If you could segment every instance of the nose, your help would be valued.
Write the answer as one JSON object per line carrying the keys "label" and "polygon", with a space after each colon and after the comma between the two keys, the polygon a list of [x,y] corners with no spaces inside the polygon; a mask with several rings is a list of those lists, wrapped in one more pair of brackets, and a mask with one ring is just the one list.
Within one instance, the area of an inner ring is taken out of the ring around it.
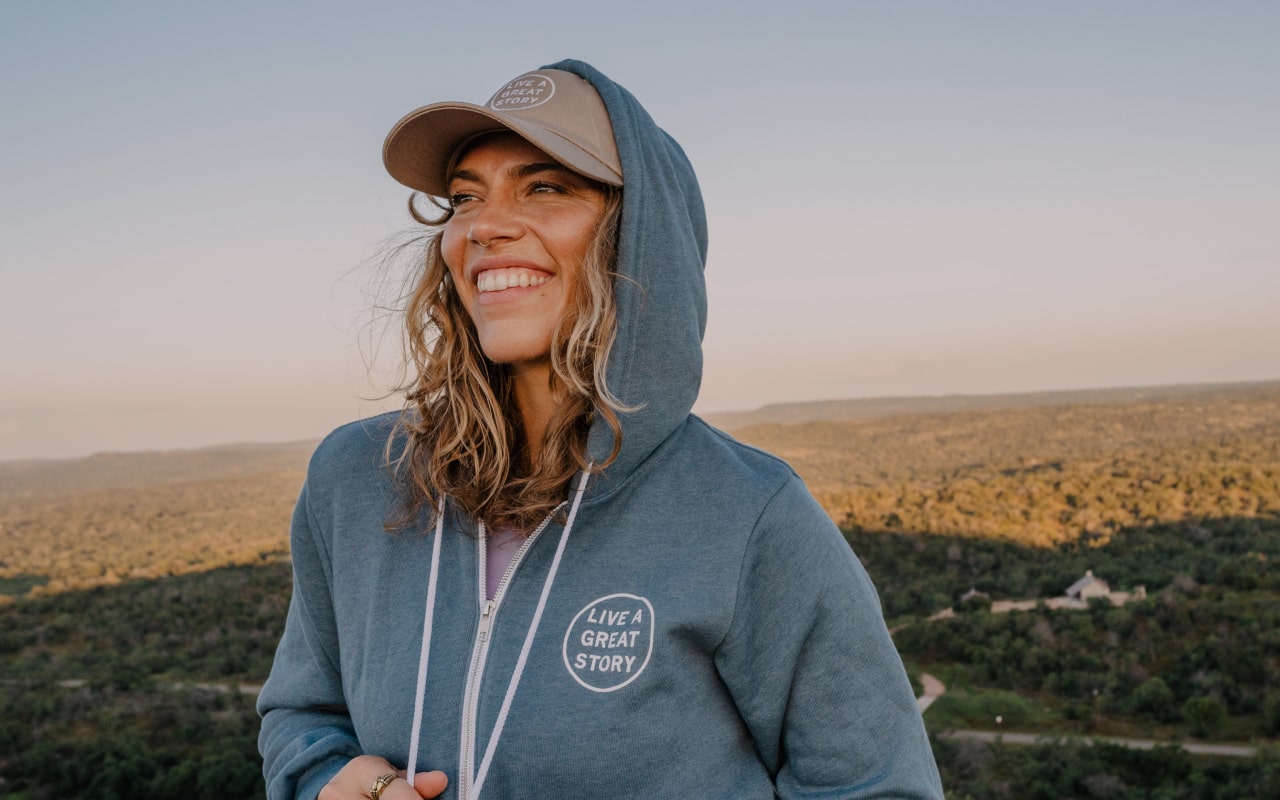
{"label": "nose", "polygon": [[481,247],[489,247],[496,243],[515,240],[522,236],[525,229],[513,202],[496,193],[483,200],[479,207],[471,212],[470,225],[468,229],[468,241]]}

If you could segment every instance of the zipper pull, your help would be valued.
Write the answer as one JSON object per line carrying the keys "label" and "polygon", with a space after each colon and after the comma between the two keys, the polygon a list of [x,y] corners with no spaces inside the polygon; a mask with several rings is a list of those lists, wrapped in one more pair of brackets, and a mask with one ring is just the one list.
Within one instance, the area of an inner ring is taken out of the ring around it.
{"label": "zipper pull", "polygon": [[488,600],[483,607],[481,613],[479,629],[479,637],[482,641],[487,639],[492,621],[492,614],[496,605],[493,600]]}

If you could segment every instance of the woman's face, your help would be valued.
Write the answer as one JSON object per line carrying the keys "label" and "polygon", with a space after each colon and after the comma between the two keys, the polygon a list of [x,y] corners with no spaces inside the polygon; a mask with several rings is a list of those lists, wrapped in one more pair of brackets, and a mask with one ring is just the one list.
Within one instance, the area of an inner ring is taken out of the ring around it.
{"label": "woman's face", "polygon": [[567,169],[514,133],[499,133],[480,138],[463,153],[449,179],[450,201],[455,212],[445,225],[440,250],[460,298],[474,324],[486,356],[493,361],[523,367],[547,362],[553,332],[569,312],[581,265],[605,205],[604,194],[592,182]]}

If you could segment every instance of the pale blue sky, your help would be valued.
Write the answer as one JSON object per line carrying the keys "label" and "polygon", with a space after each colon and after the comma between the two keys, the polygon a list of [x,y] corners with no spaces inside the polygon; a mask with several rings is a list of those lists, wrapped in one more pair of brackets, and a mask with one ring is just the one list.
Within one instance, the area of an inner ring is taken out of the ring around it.
{"label": "pale blue sky", "polygon": [[444,98],[480,102],[513,75],[564,57],[584,58],[633,91],[686,149],[699,173],[711,220],[710,305],[702,411],[755,407],[768,402],[875,395],[969,393],[1280,378],[1280,5],[1270,2],[973,2],[605,3],[556,1],[540,3],[8,2],[0,11],[0,459],[316,437],[340,423],[395,404],[374,400],[363,357],[378,243],[407,225],[404,190],[382,172],[379,147],[388,128],[408,109]]}

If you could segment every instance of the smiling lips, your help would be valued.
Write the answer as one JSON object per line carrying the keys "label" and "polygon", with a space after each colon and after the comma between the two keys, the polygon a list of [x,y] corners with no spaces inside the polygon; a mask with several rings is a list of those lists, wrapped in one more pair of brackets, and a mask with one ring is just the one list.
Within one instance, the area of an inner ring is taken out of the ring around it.
{"label": "smiling lips", "polygon": [[534,287],[542,285],[548,282],[552,277],[549,273],[522,268],[502,268],[483,271],[477,277],[477,287],[480,294],[503,291],[510,288],[523,287]]}

